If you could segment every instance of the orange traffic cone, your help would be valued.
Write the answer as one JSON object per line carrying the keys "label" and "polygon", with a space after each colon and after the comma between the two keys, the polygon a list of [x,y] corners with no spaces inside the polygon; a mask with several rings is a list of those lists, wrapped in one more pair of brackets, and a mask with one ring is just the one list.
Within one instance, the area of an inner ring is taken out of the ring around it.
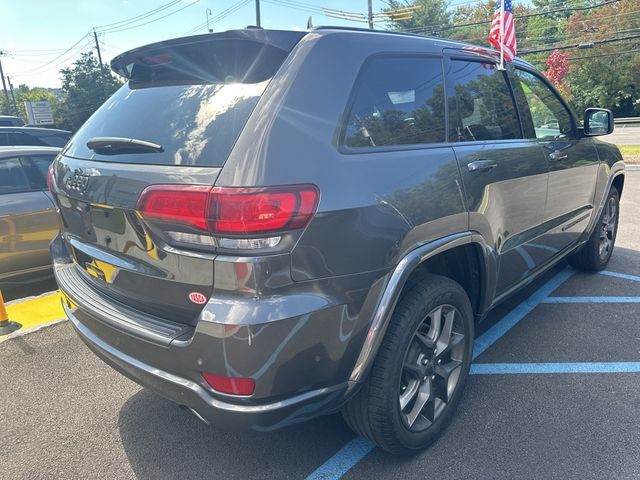
{"label": "orange traffic cone", "polygon": [[8,315],[6,309],[2,295],[0,290],[0,335],[6,335],[11,333],[17,330],[23,326],[16,322],[9,321]]}

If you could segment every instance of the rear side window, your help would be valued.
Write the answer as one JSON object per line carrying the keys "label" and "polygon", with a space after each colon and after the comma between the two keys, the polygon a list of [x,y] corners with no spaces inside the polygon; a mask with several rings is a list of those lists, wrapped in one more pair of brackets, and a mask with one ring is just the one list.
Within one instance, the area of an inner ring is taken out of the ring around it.
{"label": "rear side window", "polygon": [[444,83],[441,60],[436,58],[413,56],[404,57],[377,57],[370,59],[364,67],[355,86],[353,102],[348,117],[344,139],[344,146],[355,148],[436,143],[445,141]]}
{"label": "rear side window", "polygon": [[37,190],[47,188],[46,180],[48,172],[48,169],[55,157],[55,155],[35,155],[28,157],[23,157],[23,162],[25,169],[25,171],[31,185],[32,189]]}
{"label": "rear side window", "polygon": [[[255,42],[236,40],[221,40],[196,44],[181,44],[170,49],[133,52],[118,60],[121,73],[127,73],[130,81],[122,87],[87,121],[70,142],[65,155],[108,162],[200,166],[222,166],[271,78],[288,54],[283,50]],[[131,138],[161,145],[163,152],[125,153],[110,155],[95,152],[87,147],[87,142],[96,137],[108,137]]]}
{"label": "rear side window", "polygon": [[63,147],[68,141],[70,137],[69,135],[62,133],[57,133],[39,132],[37,133],[32,133],[31,135],[37,136],[40,141],[49,146],[56,147]]}
{"label": "rear side window", "polygon": [[20,192],[30,190],[30,186],[20,161],[18,158],[0,159],[0,194]]}
{"label": "rear side window", "polygon": [[498,71],[494,64],[457,60],[452,60],[448,76],[449,140],[453,142],[468,141],[485,141],[521,138],[519,121],[510,90],[503,71]]}
{"label": "rear side window", "polygon": [[22,132],[9,132],[8,135],[8,145],[23,146],[47,146],[47,143],[33,134],[29,134]]}

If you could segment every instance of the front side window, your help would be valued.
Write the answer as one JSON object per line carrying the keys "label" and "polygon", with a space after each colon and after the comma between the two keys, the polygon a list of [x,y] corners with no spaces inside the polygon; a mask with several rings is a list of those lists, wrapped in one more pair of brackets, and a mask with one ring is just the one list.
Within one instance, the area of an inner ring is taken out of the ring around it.
{"label": "front side window", "polygon": [[348,117],[344,141],[345,146],[355,148],[437,143],[445,142],[445,125],[444,86],[441,60],[436,58],[413,56],[404,57],[379,57],[371,59],[364,67],[355,87],[354,99]]}
{"label": "front side window", "polygon": [[10,158],[6,159],[0,160],[0,194],[12,193],[26,191],[30,190],[30,186],[20,161],[18,158]]}
{"label": "front side window", "polygon": [[526,138],[550,139],[571,137],[573,127],[570,114],[546,83],[532,73],[517,69],[511,75],[513,88],[517,99],[523,123]]}
{"label": "front side window", "polygon": [[512,96],[503,72],[499,71],[494,64],[459,60],[452,60],[448,76],[449,116],[449,139],[454,142],[471,141],[484,141],[514,139],[521,138],[520,126]]}

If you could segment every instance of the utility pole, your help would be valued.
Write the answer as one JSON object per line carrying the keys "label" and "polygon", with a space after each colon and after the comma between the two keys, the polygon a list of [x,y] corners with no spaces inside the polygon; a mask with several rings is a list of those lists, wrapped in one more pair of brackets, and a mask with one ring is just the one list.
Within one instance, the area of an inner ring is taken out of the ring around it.
{"label": "utility pole", "polygon": [[209,27],[209,18],[212,13],[211,9],[207,7],[206,11],[206,15],[207,31],[210,33],[214,32],[212,31],[214,30]]}
{"label": "utility pole", "polygon": [[367,14],[369,29],[374,29],[373,17],[373,13],[372,0],[368,0],[368,16]]}
{"label": "utility pole", "polygon": [[[0,76],[2,79],[3,90],[4,90],[5,101],[3,105],[3,113],[8,113],[9,105],[9,97],[5,81],[5,79],[2,67],[1,58],[0,59]],[[0,50],[0,58],[4,53],[4,52]]]}
{"label": "utility pole", "polygon": [[260,0],[255,0],[256,12],[256,25],[257,27],[261,27],[260,10]]}
{"label": "utility pole", "polygon": [[97,51],[99,62],[101,67],[103,66],[100,48],[97,35],[95,28],[93,32],[94,34],[95,43]]}
{"label": "utility pole", "polygon": [[7,82],[9,85],[11,95],[14,109],[15,115],[18,116],[18,111],[15,97],[12,83],[9,76],[7,76]]}

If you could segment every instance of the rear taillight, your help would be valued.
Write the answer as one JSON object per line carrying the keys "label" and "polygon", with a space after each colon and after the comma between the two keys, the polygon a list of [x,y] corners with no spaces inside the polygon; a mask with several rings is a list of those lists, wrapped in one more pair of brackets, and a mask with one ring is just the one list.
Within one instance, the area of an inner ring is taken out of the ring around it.
{"label": "rear taillight", "polygon": [[192,226],[201,230],[207,230],[206,213],[211,187],[205,186],[152,185],[143,191],[138,201],[137,210],[141,212],[145,218]]}
{"label": "rear taillight", "polygon": [[214,187],[211,192],[210,207],[208,214],[209,230],[215,233],[238,235],[252,234],[271,233],[292,229],[302,228],[306,225],[315,212],[319,195],[317,187],[309,185],[265,188],[234,188]]}
{"label": "rear taillight", "polygon": [[316,211],[319,199],[319,189],[313,185],[302,185],[250,188],[193,186],[165,185],[154,185],[145,189],[141,195],[136,208],[146,219],[186,225],[214,235],[253,236],[276,233],[305,227]]}
{"label": "rear taillight", "polygon": [[55,193],[55,184],[54,171],[53,164],[50,164],[48,168],[47,179],[47,186],[49,190],[51,193]]}

